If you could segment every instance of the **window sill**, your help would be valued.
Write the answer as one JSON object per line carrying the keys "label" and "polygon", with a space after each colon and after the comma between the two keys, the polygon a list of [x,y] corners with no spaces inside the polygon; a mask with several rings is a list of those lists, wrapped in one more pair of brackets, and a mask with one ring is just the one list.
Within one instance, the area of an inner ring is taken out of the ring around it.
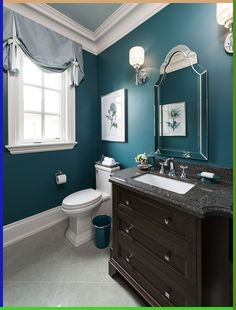
{"label": "window sill", "polygon": [[16,154],[31,153],[40,152],[51,151],[66,150],[73,149],[77,142],[58,142],[56,143],[43,143],[35,144],[15,145],[6,145],[5,147],[9,150],[11,154]]}

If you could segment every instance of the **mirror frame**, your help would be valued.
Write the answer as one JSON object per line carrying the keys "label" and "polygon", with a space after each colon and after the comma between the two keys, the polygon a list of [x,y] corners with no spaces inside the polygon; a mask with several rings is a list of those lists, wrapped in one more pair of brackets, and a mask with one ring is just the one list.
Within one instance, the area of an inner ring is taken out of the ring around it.
{"label": "mirror frame", "polygon": [[[207,70],[201,67],[198,63],[197,54],[184,45],[178,45],[170,50],[160,68],[160,75],[158,80],[154,86],[154,96],[155,100],[154,105],[154,125],[155,147],[157,155],[170,156],[179,157],[189,159],[208,160],[208,74]],[[175,71],[182,69],[187,67],[192,67],[193,71],[198,75],[199,85],[198,93],[199,95],[198,103],[199,107],[198,128],[199,131],[198,136],[198,151],[194,152],[187,150],[182,150],[167,148],[160,148],[160,141],[161,137],[159,133],[160,115],[159,111],[160,103],[160,88],[166,74]],[[203,121],[205,122],[206,132],[203,132]],[[203,87],[205,87],[205,94],[202,93]],[[158,118],[156,117],[158,114]]]}

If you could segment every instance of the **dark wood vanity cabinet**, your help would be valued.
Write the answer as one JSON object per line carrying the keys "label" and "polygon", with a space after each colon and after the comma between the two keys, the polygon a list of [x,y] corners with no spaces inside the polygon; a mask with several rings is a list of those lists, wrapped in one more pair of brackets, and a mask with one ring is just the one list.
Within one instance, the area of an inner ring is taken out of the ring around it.
{"label": "dark wood vanity cabinet", "polygon": [[160,201],[153,200],[117,184],[113,184],[113,239],[109,264],[109,273],[112,277],[118,271],[129,283],[146,301],[150,306],[230,306],[229,263],[229,219],[222,217],[210,217],[203,219],[168,205]]}

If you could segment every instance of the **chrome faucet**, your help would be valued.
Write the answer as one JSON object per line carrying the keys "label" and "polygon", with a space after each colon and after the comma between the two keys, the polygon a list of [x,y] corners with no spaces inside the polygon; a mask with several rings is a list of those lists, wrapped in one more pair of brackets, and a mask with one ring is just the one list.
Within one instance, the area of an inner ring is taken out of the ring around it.
{"label": "chrome faucet", "polygon": [[164,166],[168,167],[169,165],[169,171],[168,175],[171,177],[175,177],[176,175],[176,173],[174,167],[174,159],[172,156],[171,158],[167,158],[164,163]]}

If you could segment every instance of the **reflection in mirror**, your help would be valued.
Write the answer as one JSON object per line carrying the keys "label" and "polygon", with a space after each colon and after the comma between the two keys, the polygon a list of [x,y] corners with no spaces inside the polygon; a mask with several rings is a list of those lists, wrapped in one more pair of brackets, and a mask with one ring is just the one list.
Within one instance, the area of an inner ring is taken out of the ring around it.
{"label": "reflection in mirror", "polygon": [[178,45],[168,53],[160,69],[160,75],[159,79],[155,85],[155,141],[157,153],[166,156],[172,156],[193,159],[208,160],[208,112],[207,89],[207,70],[203,69],[197,62],[197,54],[184,45]]}

